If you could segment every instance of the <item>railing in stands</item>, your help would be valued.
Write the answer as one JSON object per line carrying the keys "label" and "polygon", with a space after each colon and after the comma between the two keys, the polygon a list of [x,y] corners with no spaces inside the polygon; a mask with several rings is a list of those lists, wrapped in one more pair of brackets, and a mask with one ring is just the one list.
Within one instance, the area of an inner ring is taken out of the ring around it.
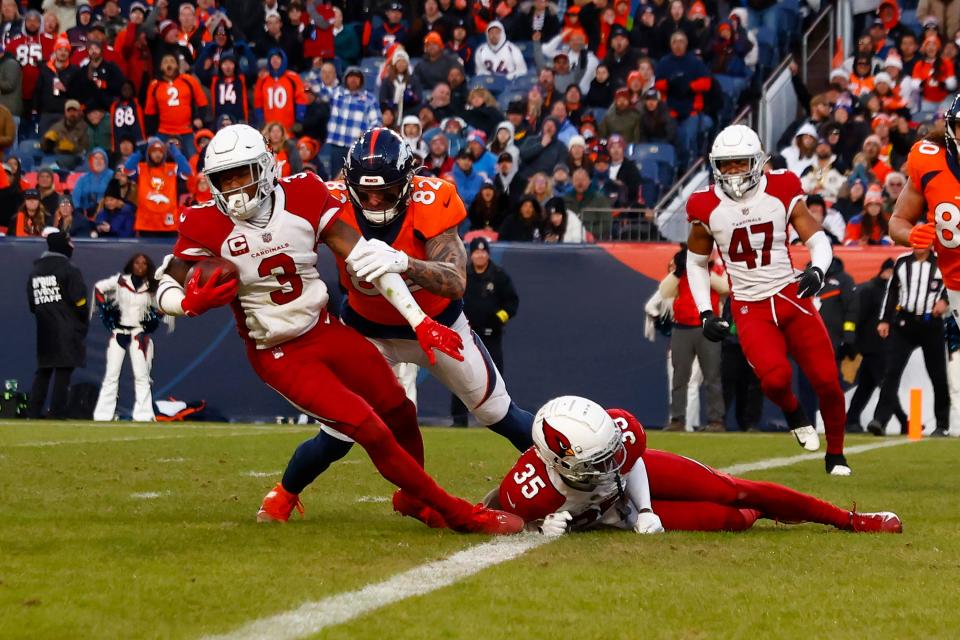
{"label": "railing in stands", "polygon": [[763,85],[757,111],[757,132],[765,148],[772,153],[776,152],[776,143],[782,133],[797,116],[797,100],[791,79],[792,75],[789,66],[794,61],[791,55],[782,60]]}
{"label": "railing in stands", "polygon": [[[811,75],[817,87],[825,87],[829,82],[829,75],[834,55],[836,23],[836,13],[832,4],[826,4],[823,9],[803,34],[801,42],[801,75],[804,85],[811,86]],[[815,72],[811,74],[811,66]],[[826,56],[821,55],[826,50]]]}
{"label": "railing in stands", "polygon": [[[686,200],[689,194],[709,183],[710,175],[704,158],[699,158],[674,184],[655,205],[656,221],[659,232],[659,238],[676,242],[685,241],[688,234],[688,223],[686,219],[685,206]],[[740,111],[730,124],[743,124],[747,126],[754,127],[755,112],[748,106]]]}
{"label": "railing in stands", "polygon": [[662,239],[660,234],[651,209],[647,208],[584,208],[580,214],[582,229],[579,242],[584,243],[615,241],[658,241]]}

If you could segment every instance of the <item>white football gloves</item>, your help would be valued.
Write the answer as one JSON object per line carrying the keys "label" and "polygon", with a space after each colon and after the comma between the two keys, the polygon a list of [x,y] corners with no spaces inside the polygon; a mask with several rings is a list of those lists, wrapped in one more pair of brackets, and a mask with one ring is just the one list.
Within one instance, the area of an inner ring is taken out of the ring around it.
{"label": "white football gloves", "polygon": [[634,527],[634,532],[641,534],[648,534],[663,533],[664,531],[660,518],[652,512],[639,512]]}
{"label": "white football gloves", "polygon": [[566,533],[569,521],[573,518],[567,510],[550,514],[544,518],[544,520],[539,529],[541,534],[548,537],[557,537]]}
{"label": "white football gloves", "polygon": [[409,260],[406,254],[377,239],[368,240],[359,250],[352,252],[348,259],[348,266],[356,273],[357,277],[371,283],[387,273],[393,273],[402,274],[409,268]]}

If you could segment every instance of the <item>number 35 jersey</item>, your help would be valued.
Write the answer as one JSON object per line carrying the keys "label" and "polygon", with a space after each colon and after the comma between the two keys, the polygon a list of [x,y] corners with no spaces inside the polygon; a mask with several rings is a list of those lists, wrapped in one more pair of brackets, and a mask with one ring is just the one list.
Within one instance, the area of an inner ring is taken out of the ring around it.
{"label": "number 35 jersey", "polygon": [[273,192],[273,212],[268,224],[262,228],[232,218],[222,213],[212,201],[186,208],[180,214],[179,236],[173,252],[178,259],[193,262],[212,257],[222,257],[233,263],[239,271],[240,287],[233,308],[241,336],[254,342],[257,349],[270,348],[304,334],[316,325],[329,298],[327,289],[318,272],[316,248],[321,234],[339,215],[344,202],[331,194],[316,174],[300,173],[280,180]]}
{"label": "number 35 jersey", "polygon": [[[427,260],[426,242],[461,223],[467,216],[465,207],[453,184],[440,178],[413,177],[409,202],[403,215],[384,227],[374,227],[367,224],[361,213],[348,203],[340,220],[354,228],[367,239],[376,238],[416,259]],[[377,290],[373,285],[361,280],[348,270],[344,261],[338,257],[337,262],[341,286],[347,291],[349,309],[345,309],[342,315],[345,322],[369,337],[401,337],[374,325],[383,325],[387,327],[401,327],[405,336],[409,328],[407,322],[400,314]],[[430,317],[435,317],[451,305],[451,300],[427,291],[409,280],[407,284],[421,309]],[[341,182],[328,182],[328,186],[332,194],[346,194],[346,186]]]}
{"label": "number 35 jersey", "polygon": [[769,298],[796,279],[796,274],[791,261],[788,242],[788,224],[795,204],[804,197],[800,181],[795,174],[788,171],[775,171],[763,176],[753,195],[743,200],[735,200],[727,196],[717,184],[694,192],[686,203],[689,222],[703,225],[715,240],[729,276],[734,297],[741,301],[755,301]]}
{"label": "number 35 jersey", "polygon": [[960,163],[955,159],[949,157],[944,148],[930,141],[922,140],[915,144],[908,155],[907,170],[911,185],[925,197],[928,218],[936,222],[937,236],[935,242],[937,261],[947,288],[954,291],[960,290],[960,224]]}

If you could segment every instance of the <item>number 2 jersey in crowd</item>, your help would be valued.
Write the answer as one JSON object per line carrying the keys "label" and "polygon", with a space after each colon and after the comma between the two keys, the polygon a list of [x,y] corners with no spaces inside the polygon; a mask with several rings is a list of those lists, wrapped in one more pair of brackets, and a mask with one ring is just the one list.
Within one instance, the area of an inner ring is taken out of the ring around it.
{"label": "number 2 jersey in crowd", "polygon": [[570,530],[584,530],[603,525],[624,528],[636,517],[629,499],[620,490],[626,486],[626,477],[641,457],[646,447],[646,435],[638,424],[635,431],[624,419],[610,413],[621,433],[626,453],[625,461],[619,472],[621,479],[620,488],[614,480],[584,492],[566,483],[558,472],[546,465],[533,447],[526,450],[503,479],[499,488],[499,500],[500,508],[523,518],[525,522],[536,522],[557,511],[568,511],[571,515]]}
{"label": "number 2 jersey in crowd", "polygon": [[788,242],[788,225],[795,204],[804,198],[800,180],[790,171],[774,171],[763,176],[753,195],[743,200],[735,200],[726,195],[717,184],[694,192],[686,203],[689,222],[702,224],[715,240],[729,276],[734,298],[741,301],[755,301],[769,298],[794,281],[796,274],[790,258]]}
{"label": "number 2 jersey in crowd", "polygon": [[960,183],[960,163],[956,156],[948,155],[943,147],[930,141],[921,140],[914,145],[908,156],[907,165],[908,177],[913,187],[924,196],[928,218],[936,222],[937,236],[935,242],[938,263],[946,288],[951,291],[960,291],[960,237]]}
{"label": "number 2 jersey in crowd", "polygon": [[232,218],[221,212],[212,200],[181,211],[179,234],[173,253],[177,258],[192,262],[211,257],[223,257],[237,266],[240,279],[239,293],[232,306],[241,336],[255,343],[257,349],[270,348],[304,334],[316,325],[329,298],[327,289],[317,270],[317,247],[321,234],[339,215],[347,200],[344,194],[331,194],[316,173],[301,173],[280,180],[273,192],[273,213],[267,225],[262,228]]}

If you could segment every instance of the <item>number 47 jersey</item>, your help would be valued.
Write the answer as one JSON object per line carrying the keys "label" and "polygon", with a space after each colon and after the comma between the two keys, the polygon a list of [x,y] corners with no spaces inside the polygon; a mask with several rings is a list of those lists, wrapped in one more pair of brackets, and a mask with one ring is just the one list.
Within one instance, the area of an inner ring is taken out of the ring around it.
{"label": "number 47 jersey", "polygon": [[911,185],[924,196],[928,214],[936,223],[937,233],[935,243],[938,264],[946,287],[952,291],[960,291],[960,163],[949,157],[942,146],[927,140],[921,140],[915,144],[908,155],[907,170]]}
{"label": "number 47 jersey", "polygon": [[743,200],[735,200],[726,195],[718,185],[712,185],[693,193],[687,203],[688,220],[694,224],[702,224],[711,235],[716,243],[726,267],[734,297],[741,301],[755,301],[769,298],[795,280],[796,274],[791,261],[788,242],[788,225],[794,207],[804,196],[800,182],[796,175],[788,171],[774,171],[763,176],[753,195]]}

